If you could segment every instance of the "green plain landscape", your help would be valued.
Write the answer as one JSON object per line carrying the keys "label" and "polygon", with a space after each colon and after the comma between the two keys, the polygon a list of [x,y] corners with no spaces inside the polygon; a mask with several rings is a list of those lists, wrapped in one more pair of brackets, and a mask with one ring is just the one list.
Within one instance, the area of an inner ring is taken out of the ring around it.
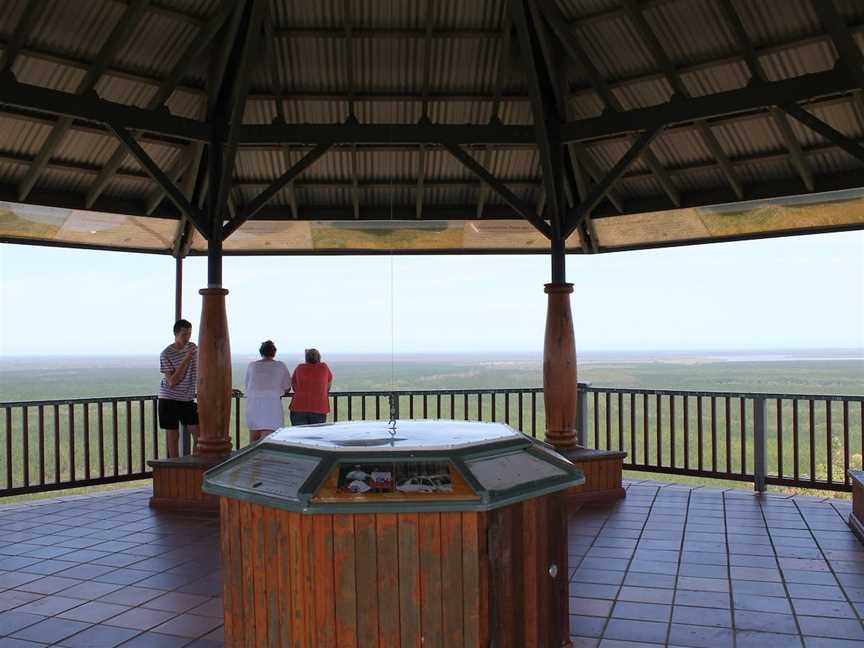
{"label": "green plain landscape", "polygon": [[[859,350],[816,350],[788,352],[584,353],[579,356],[579,379],[597,388],[653,389],[822,395],[829,394],[864,396],[864,354]],[[452,389],[487,390],[482,396],[459,396],[439,399],[434,395],[413,397],[414,418],[422,417],[426,400],[426,417],[492,420],[505,420],[529,433],[534,429],[541,438],[544,425],[542,394],[521,396],[514,395],[490,394],[488,390],[536,388],[542,386],[540,353],[479,354],[475,355],[335,356],[326,358],[335,376],[333,391],[373,391],[410,390],[416,392]],[[104,434],[99,437],[100,408],[95,404],[43,408],[41,414],[45,453],[39,456],[40,412],[38,407],[27,407],[29,463],[25,474],[22,458],[24,450],[23,407],[5,408],[0,425],[0,492],[9,485],[6,436],[12,433],[12,486],[55,479],[58,471],[63,481],[88,475],[138,473],[162,441],[154,426],[152,401],[120,402],[115,410],[110,403],[100,407]],[[752,472],[752,401],[745,401],[743,450],[739,398],[729,398],[728,421],[724,398],[717,398],[715,419],[710,418],[711,398],[702,398],[705,441],[699,453],[697,398],[689,398],[686,418],[683,397],[675,397],[676,441],[670,444],[670,396],[662,396],[659,420],[655,395],[647,398],[599,394],[588,399],[588,444],[623,448],[640,459],[670,465],[684,466],[685,456],[690,467],[713,465]],[[57,357],[0,359],[0,402],[11,402],[155,395],[160,375],[155,357]],[[842,476],[846,465],[861,468],[863,415],[861,401],[831,404],[831,436],[829,440],[826,402],[814,400],[812,441],[817,457],[810,467],[809,401],[798,401],[800,429],[798,475]],[[782,437],[778,440],[777,402],[768,401],[768,474],[796,474],[792,444],[793,401],[780,402]],[[365,399],[366,418],[375,418],[375,398],[355,396],[351,400],[351,418],[361,418]],[[242,389],[247,358],[238,358],[234,365],[234,385]],[[405,395],[399,400],[402,419],[411,416],[411,400]],[[340,421],[348,417],[348,398],[340,398],[337,411]],[[246,443],[245,417],[240,407],[240,444]],[[385,419],[389,414],[386,397],[380,400],[378,414]],[[713,420],[717,435],[714,447],[708,437]],[[844,415],[849,424],[848,441],[843,434]],[[689,428],[686,446],[683,431],[685,417]],[[701,478],[673,477],[678,480],[704,482]],[[282,357],[291,368],[296,359]]]}

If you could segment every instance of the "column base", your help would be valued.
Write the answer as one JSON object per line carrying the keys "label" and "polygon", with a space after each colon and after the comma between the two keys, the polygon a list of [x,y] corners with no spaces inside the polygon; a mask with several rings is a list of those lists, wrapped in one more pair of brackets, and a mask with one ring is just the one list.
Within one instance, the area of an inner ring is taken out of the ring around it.
{"label": "column base", "polygon": [[218,497],[202,492],[204,472],[222,462],[224,458],[215,459],[197,456],[184,456],[175,458],[147,461],[153,470],[153,495],[148,503],[151,508],[162,510],[191,512],[209,515],[218,515],[219,509]]}
{"label": "column base", "polygon": [[601,505],[610,503],[626,496],[626,492],[622,484],[623,460],[627,457],[627,452],[594,450],[576,446],[576,449],[559,451],[564,456],[574,463],[585,474],[585,484],[568,489],[567,498],[569,506]]}

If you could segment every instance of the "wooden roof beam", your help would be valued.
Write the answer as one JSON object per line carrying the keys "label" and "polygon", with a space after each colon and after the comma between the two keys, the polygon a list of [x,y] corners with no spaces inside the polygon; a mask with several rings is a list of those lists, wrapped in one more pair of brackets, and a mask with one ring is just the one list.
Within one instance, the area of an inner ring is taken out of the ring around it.
{"label": "wooden roof beam", "polygon": [[21,51],[31,30],[39,19],[41,9],[45,7],[46,3],[42,0],[29,0],[15,26],[11,39],[6,43],[0,58],[0,76],[11,70],[14,63],[18,55]]}
{"label": "wooden roof beam", "polygon": [[[135,0],[127,8],[114,27],[83,79],[78,84],[75,94],[80,95],[91,93],[112,59],[126,42],[132,30],[140,19],[150,0]],[[74,120],[68,116],[63,116],[57,122],[43,143],[36,159],[19,183],[18,199],[23,201],[32,189],[54,152],[63,140]]]}
{"label": "wooden roof beam", "polygon": [[485,182],[504,199],[506,203],[516,211],[517,215],[527,220],[537,229],[546,236],[550,238],[552,233],[549,225],[534,212],[531,206],[522,200],[484,168],[471,156],[458,146],[452,145],[444,145],[453,157]]}
{"label": "wooden roof beam", "polygon": [[569,219],[565,233],[565,238],[569,236],[578,226],[589,218],[592,212],[602,200],[609,188],[623,176],[629,166],[644,153],[660,133],[662,129],[658,128],[639,136],[630,148],[615,165],[600,183],[592,187],[588,195],[576,208]]}
{"label": "wooden roof beam", "polygon": [[[544,213],[549,212],[548,236],[552,241],[552,247],[559,250],[563,242],[565,212],[563,153],[560,132],[562,117],[558,112],[554,92],[554,83],[549,75],[533,21],[531,9],[527,5],[527,0],[509,0],[510,16],[517,36],[520,58],[524,61],[533,119],[534,138],[537,143],[545,194]],[[553,282],[564,282],[564,269],[553,253]],[[540,213],[536,218],[545,224]]]}
{"label": "wooden roof beam", "polygon": [[[629,18],[651,53],[655,61],[660,67],[673,90],[679,98],[690,98],[691,95],[644,16],[636,0],[624,0],[624,7]],[[707,147],[718,163],[731,188],[739,199],[744,199],[744,190],[740,180],[735,173],[729,161],[728,157],[709,126],[704,120],[696,120],[694,124]]]}
{"label": "wooden roof beam", "polygon": [[[751,75],[751,85],[768,83],[764,70],[741,20],[731,0],[719,0],[721,12],[734,35]],[[785,114],[773,106],[768,109],[771,116],[789,153],[789,160],[798,173],[807,190],[812,192],[815,184],[812,172],[803,156],[800,145],[796,138]]]}
{"label": "wooden roof beam", "polygon": [[[623,107],[581,45],[567,24],[555,0],[539,0],[546,20],[569,56],[584,70],[592,86],[607,109],[616,113],[624,113]],[[654,154],[650,150],[645,152],[644,157],[646,164],[656,176],[657,180],[675,206],[681,205],[679,193],[670,177]],[[630,144],[634,143],[631,138]]]}
{"label": "wooden roof beam", "polygon": [[[149,110],[156,110],[162,108],[178,86],[189,65],[199,56],[215,36],[233,10],[233,3],[229,0],[223,0],[222,4],[189,44],[175,63],[167,77],[162,81],[153,97],[148,101],[145,107]],[[127,153],[124,147],[119,145],[100,173],[98,177],[88,191],[86,203],[88,207],[93,204],[107,187],[118,170],[126,157]],[[132,134],[140,139],[140,133]]]}

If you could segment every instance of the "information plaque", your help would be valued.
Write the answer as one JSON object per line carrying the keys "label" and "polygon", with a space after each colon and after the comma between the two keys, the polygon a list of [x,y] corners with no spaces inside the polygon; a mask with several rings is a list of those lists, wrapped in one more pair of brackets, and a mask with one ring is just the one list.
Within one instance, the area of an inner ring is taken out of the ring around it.
{"label": "information plaque", "polygon": [[230,466],[213,478],[213,483],[222,486],[241,489],[294,499],[298,498],[300,488],[306,481],[320,462],[320,458],[301,455],[284,453],[265,449],[261,449],[249,456],[246,460]]}

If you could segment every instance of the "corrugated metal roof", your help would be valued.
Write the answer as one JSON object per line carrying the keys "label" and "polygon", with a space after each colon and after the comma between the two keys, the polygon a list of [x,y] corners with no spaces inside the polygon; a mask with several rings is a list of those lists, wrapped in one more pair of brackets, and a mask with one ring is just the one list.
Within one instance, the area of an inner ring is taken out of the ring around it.
{"label": "corrugated metal roof", "polygon": [[[250,124],[268,124],[278,117],[278,96],[288,123],[339,124],[352,115],[362,124],[413,124],[425,116],[439,124],[488,124],[494,115],[503,124],[532,124],[524,54],[502,31],[509,6],[506,0],[445,0],[429,3],[417,0],[268,0],[267,12],[276,43],[255,61],[243,120]],[[742,48],[718,0],[639,0],[637,7],[690,96],[698,97],[745,88],[752,81]],[[419,147],[390,147],[383,145],[333,148],[297,179],[294,196],[302,218],[335,207],[353,218],[353,207],[397,207],[401,214],[414,214],[420,170]],[[663,105],[672,100],[673,88],[640,28],[618,0],[557,0],[571,33],[624,110]],[[74,94],[91,64],[132,4],[110,0],[45,0],[11,70],[19,81]],[[94,85],[101,99],[144,108],[202,28],[221,6],[221,0],[162,0],[150,4]],[[768,80],[776,81],[829,70],[837,65],[837,51],[809,0],[731,0]],[[749,194],[775,181],[804,188],[777,121],[762,110],[749,114],[711,119],[708,126]],[[66,195],[78,207],[119,145],[110,134],[93,125],[76,123],[55,149],[35,185],[38,195]],[[702,194],[733,200],[729,182],[704,139],[690,124],[668,126],[649,149],[686,203]],[[470,219],[476,214],[478,202],[498,207],[506,202],[439,146],[428,146],[424,157],[422,203],[432,219],[438,207],[456,207]],[[0,197],[17,196],[18,185],[43,145],[56,118],[0,109]],[[542,200],[541,166],[537,147],[468,147],[468,152],[529,205]],[[233,196],[240,209],[310,149],[292,145],[286,154],[276,146],[241,147],[237,156]],[[785,117],[818,188],[861,168],[858,160],[790,117]],[[628,211],[671,208],[673,203],[644,157],[634,161],[614,189]],[[187,65],[179,87],[165,103],[172,114],[193,119],[204,118],[206,80],[215,48],[209,48]],[[568,97],[569,120],[594,118],[608,111],[581,62],[568,60],[562,50],[556,54],[574,95]],[[807,110],[853,140],[864,139],[864,100],[847,95],[805,105]],[[119,171],[103,189],[104,204],[145,204],[157,186],[131,157],[126,155]],[[592,176],[610,171],[628,150],[633,136],[616,136],[583,144]],[[149,134],[141,143],[163,170],[178,166],[185,152],[183,140]],[[864,48],[864,4],[858,0],[832,0],[860,48]],[[0,17],[0,41],[12,39],[27,2],[8,0]],[[269,212],[291,217],[291,192],[285,187],[268,203]],[[247,238],[244,249],[265,237],[266,228]],[[174,213],[166,200],[159,213]],[[611,206],[603,202],[600,215],[609,214]],[[555,50],[560,50],[550,30],[546,30]]]}

